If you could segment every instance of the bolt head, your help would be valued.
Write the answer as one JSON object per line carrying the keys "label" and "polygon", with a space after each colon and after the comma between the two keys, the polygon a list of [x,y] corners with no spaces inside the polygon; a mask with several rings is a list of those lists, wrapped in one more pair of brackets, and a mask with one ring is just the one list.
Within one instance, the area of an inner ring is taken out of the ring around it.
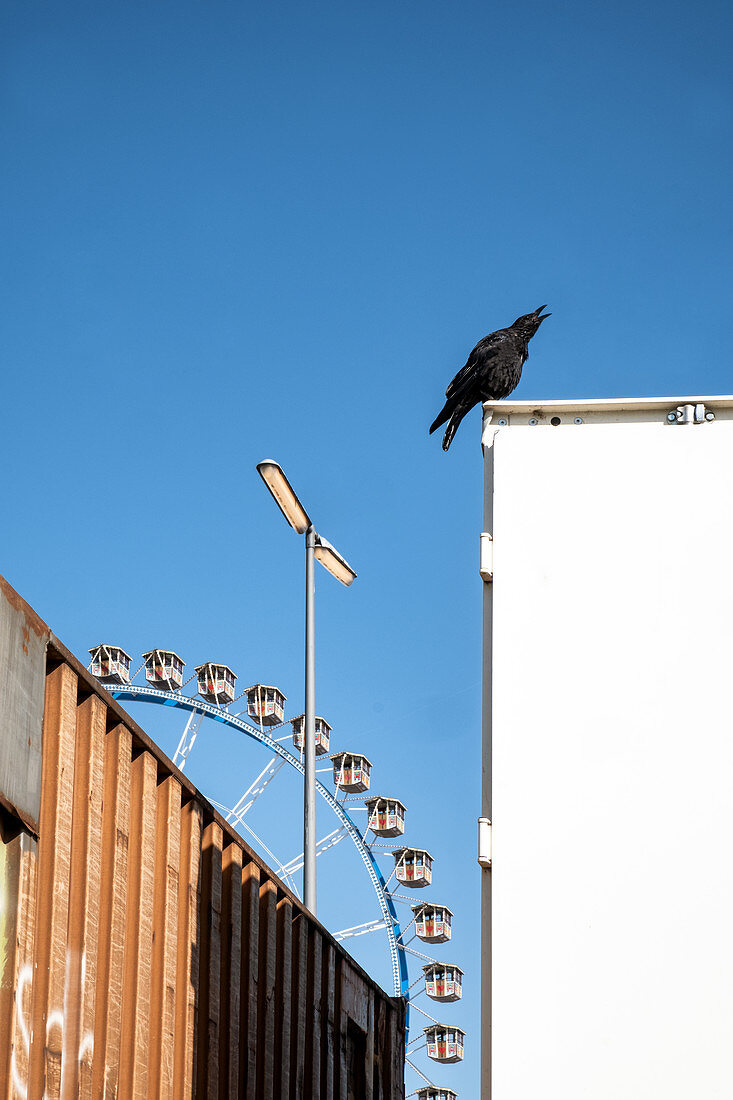
{"label": "bolt head", "polygon": [[574,424],[579,425],[583,423],[583,421],[582,417],[575,417],[574,420]]}
{"label": "bolt head", "polygon": [[674,412],[669,412],[666,418],[668,422],[672,423],[676,421],[677,419],[677,414]]}
{"label": "bolt head", "polygon": [[533,417],[531,417],[528,422],[530,426],[536,426],[538,422],[537,418]]}
{"label": "bolt head", "polygon": [[711,421],[715,419],[715,415],[713,411],[710,411],[706,412],[705,417],[706,421]]}

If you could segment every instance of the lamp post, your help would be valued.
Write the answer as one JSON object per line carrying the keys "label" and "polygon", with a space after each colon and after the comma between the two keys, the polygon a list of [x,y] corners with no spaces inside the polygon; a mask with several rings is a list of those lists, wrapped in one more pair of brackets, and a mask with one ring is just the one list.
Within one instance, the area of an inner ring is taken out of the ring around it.
{"label": "lamp post", "polygon": [[286,520],[297,533],[305,535],[306,561],[305,638],[305,714],[304,737],[304,870],[303,895],[304,905],[316,916],[316,796],[315,773],[315,590],[314,561],[318,560],[336,579],[346,586],[350,586],[357,575],[334,547],[317,533],[308,515],[279,464],[269,459],[257,464],[258,471]]}

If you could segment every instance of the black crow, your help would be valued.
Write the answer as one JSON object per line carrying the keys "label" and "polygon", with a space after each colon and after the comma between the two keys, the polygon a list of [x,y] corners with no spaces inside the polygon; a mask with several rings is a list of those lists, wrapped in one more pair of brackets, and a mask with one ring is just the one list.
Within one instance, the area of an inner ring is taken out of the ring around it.
{"label": "black crow", "polygon": [[431,434],[449,419],[442,445],[446,452],[462,419],[475,405],[483,401],[503,399],[510,395],[519,383],[523,366],[529,355],[528,344],[548,314],[541,315],[544,305],[533,312],[519,317],[510,327],[493,332],[482,339],[472,350],[465,365],[453,379],[447,388],[445,405],[429,429]]}

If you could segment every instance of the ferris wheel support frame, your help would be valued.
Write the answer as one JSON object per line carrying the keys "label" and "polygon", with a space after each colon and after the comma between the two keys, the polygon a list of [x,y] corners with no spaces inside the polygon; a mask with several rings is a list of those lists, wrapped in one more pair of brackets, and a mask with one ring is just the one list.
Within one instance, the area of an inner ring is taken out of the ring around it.
{"label": "ferris wheel support frame", "polygon": [[[390,950],[394,995],[408,999],[406,1025],[409,1025],[409,976],[404,947],[396,941],[402,936],[398,915],[387,887],[387,883],[365,839],[342,805],[333,796],[320,781],[316,780],[316,789],[339,819],[356,848],[367,870],[383,915]],[[278,742],[271,738],[262,730],[249,724],[230,712],[200,699],[145,686],[108,684],[104,687],[116,699],[128,701],[144,701],[193,712],[197,711],[245,734],[266,747],[304,776],[305,770],[303,763]]]}

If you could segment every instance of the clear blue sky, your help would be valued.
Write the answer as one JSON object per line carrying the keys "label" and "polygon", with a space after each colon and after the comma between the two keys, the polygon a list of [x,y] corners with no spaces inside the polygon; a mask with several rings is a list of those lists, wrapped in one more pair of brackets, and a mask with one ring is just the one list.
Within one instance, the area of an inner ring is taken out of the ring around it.
{"label": "clear blue sky", "polygon": [[[467,970],[465,1001],[441,1013],[467,1027],[467,1064],[431,1074],[470,1097],[477,1090],[478,882],[475,848],[479,766],[481,585],[477,573],[481,472],[478,412],[466,419],[447,457],[427,432],[448,382],[479,337],[546,301],[553,315],[535,339],[519,398],[730,392],[731,240],[731,8],[722,2],[631,4],[370,3],[91,3],[6,0],[0,13],[3,247],[0,259],[3,306],[2,551],[0,569],[77,654],[104,637],[135,651],[169,644],[191,664],[221,654],[242,679],[281,683],[292,715],[302,710],[302,564],[300,543],[279,517],[253,469],[263,456],[281,461],[318,524],[360,571],[349,592],[323,574],[318,583],[319,708],[334,725],[334,747],[364,748],[375,764],[374,789],[397,793],[408,805],[409,837],[436,855],[434,896],[456,910],[456,933],[449,955]],[[210,735],[195,778],[216,797],[235,797],[233,771],[250,779],[260,760]],[[324,871],[323,919],[340,920],[338,884]],[[176,737],[154,711],[141,719],[172,754]],[[269,805],[298,818],[297,794],[285,785]],[[336,861],[346,895],[359,865]]]}

